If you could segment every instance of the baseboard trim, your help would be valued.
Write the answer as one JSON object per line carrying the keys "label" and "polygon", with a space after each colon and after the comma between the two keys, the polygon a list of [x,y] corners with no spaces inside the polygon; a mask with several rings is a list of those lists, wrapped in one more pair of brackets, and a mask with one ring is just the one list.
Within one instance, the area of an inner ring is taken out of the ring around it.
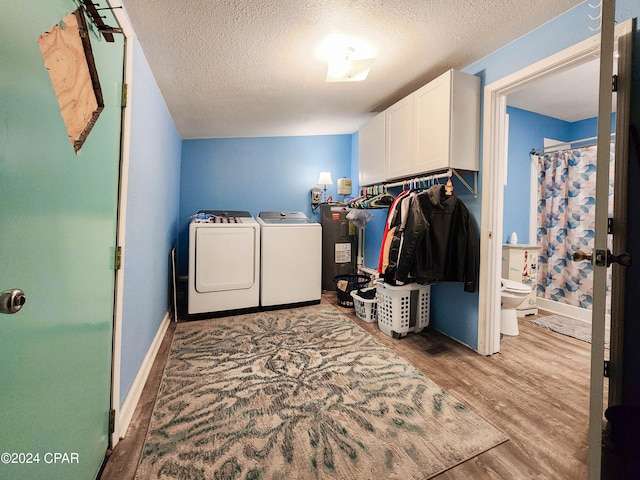
{"label": "baseboard trim", "polygon": [[133,416],[149,374],[169,325],[172,317],[171,310],[167,310],[145,357],[136,376],[128,394],[120,409],[116,409],[115,424],[114,446],[119,439],[124,438]]}
{"label": "baseboard trim", "polygon": [[[592,313],[591,310],[570,305],[565,304],[555,301],[538,297],[536,300],[538,308],[554,313],[579,320],[591,324],[591,317]],[[605,314],[605,328],[610,329],[610,314]]]}

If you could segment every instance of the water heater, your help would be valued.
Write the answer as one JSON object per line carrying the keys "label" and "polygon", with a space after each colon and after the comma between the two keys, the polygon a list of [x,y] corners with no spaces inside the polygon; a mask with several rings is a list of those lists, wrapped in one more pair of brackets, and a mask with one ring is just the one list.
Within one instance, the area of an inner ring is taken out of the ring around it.
{"label": "water heater", "polygon": [[333,281],[334,275],[356,273],[357,245],[357,229],[346,217],[349,209],[342,205],[324,204],[320,208],[320,222],[322,226],[322,290],[336,291],[336,285]]}

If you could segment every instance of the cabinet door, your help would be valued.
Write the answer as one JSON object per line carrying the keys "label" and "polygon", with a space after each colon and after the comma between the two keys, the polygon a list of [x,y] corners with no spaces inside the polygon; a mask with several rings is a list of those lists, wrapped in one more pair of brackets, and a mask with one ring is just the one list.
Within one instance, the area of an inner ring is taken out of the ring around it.
{"label": "cabinet door", "polygon": [[386,111],[386,160],[388,179],[396,178],[413,174],[415,171],[413,165],[413,93],[389,107]]}
{"label": "cabinet door", "polygon": [[420,172],[425,172],[448,168],[450,164],[450,143],[451,133],[450,128],[451,120],[451,72],[447,72],[421,88],[414,93],[414,110],[415,146],[414,155],[415,171]]}
{"label": "cabinet door", "polygon": [[479,171],[480,93],[480,77],[456,71],[451,71],[450,93],[451,103],[449,124],[450,128],[450,140],[451,138],[449,157],[450,167],[454,169]]}
{"label": "cabinet door", "polygon": [[385,114],[383,111],[361,126],[359,133],[359,182],[360,186],[369,185],[382,182],[386,179],[385,170]]}

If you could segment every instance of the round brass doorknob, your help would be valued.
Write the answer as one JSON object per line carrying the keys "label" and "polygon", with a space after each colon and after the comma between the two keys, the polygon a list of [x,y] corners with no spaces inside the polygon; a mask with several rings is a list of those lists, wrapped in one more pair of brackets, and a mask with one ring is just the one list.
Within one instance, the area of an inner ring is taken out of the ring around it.
{"label": "round brass doorknob", "polygon": [[592,253],[588,253],[588,254],[578,249],[573,251],[573,261],[581,261],[585,260],[590,261],[592,260]]}

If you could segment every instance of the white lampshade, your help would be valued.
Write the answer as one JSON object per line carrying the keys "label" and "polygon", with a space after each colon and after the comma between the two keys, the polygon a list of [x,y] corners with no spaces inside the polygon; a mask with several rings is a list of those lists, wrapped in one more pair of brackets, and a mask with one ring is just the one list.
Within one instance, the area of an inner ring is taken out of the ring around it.
{"label": "white lampshade", "polygon": [[332,185],[333,183],[331,177],[331,173],[327,171],[323,172],[320,172],[319,178],[317,182],[317,184],[322,185]]}

